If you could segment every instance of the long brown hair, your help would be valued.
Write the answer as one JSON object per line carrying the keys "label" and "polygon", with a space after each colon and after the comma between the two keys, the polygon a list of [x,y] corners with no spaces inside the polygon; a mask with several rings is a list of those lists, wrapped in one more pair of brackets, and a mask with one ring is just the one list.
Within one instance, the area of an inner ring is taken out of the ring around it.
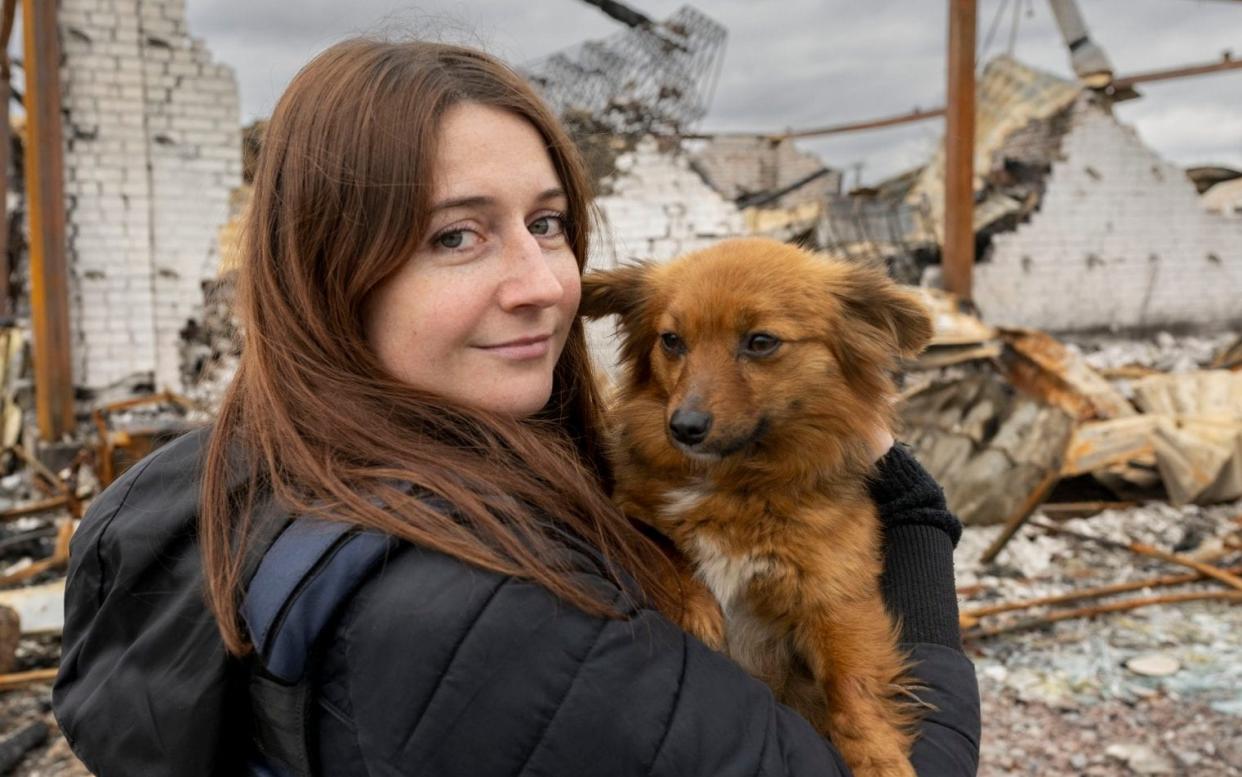
{"label": "long brown hair", "polygon": [[[552,520],[585,539],[634,577],[656,603],[666,607],[674,601],[655,568],[663,557],[615,509],[605,496],[609,474],[600,450],[599,407],[581,320],[574,323],[556,370],[550,403],[533,419],[519,420],[472,410],[405,385],[384,371],[365,339],[361,314],[367,296],[405,263],[425,233],[438,129],[448,107],[467,101],[507,110],[527,120],[541,133],[567,198],[567,235],[581,268],[587,256],[590,196],[582,160],[555,117],[520,76],[482,52],[444,44],[353,39],[330,47],[301,69],[279,101],[265,133],[242,250],[237,303],[246,334],[240,368],[223,401],[204,461],[200,533],[209,600],[229,651],[240,654],[250,649],[237,615],[244,551],[255,535],[252,518],[261,499],[274,498],[282,508],[378,530],[491,570],[536,581],[558,596],[591,613],[610,616],[616,613],[571,574],[545,527]],[[456,508],[453,516],[429,507],[423,496],[438,496]]]}

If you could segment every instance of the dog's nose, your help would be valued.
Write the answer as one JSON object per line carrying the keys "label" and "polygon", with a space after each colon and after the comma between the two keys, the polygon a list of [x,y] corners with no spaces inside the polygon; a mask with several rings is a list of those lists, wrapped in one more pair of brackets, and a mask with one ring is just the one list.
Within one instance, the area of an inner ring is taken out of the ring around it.
{"label": "dog's nose", "polygon": [[673,414],[669,424],[670,431],[676,440],[687,445],[694,445],[703,441],[707,436],[714,420],[711,414],[699,411],[678,409]]}

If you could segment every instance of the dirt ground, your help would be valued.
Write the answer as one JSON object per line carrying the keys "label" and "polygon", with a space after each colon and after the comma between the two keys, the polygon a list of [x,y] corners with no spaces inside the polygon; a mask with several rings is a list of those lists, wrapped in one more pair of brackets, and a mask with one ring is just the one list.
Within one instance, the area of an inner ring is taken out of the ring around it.
{"label": "dirt ground", "polygon": [[1076,710],[1064,710],[1039,701],[1022,701],[1014,691],[983,680],[981,689],[984,721],[980,777],[1016,777],[1020,775],[1103,777],[1127,777],[1131,775],[1182,775],[1186,777],[1236,777],[1242,774],[1242,722],[1235,716],[1217,712],[1205,704],[1186,702],[1164,694],[1132,703],[1115,699],[1102,700]]}

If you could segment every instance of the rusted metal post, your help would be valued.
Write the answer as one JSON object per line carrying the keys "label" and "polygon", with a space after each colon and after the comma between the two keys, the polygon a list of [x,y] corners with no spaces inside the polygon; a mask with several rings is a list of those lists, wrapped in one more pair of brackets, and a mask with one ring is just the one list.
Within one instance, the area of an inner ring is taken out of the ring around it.
{"label": "rusted metal post", "polygon": [[73,428],[74,416],[68,301],[61,92],[59,80],[60,50],[57,25],[57,3],[52,0],[23,0],[24,44],[26,86],[24,98],[27,117],[26,177],[30,238],[31,307],[34,339],[34,359],[37,419],[43,440],[59,440]]}
{"label": "rusted metal post", "polygon": [[[6,208],[8,188],[8,173],[10,162],[11,140],[9,105],[11,94],[11,63],[8,48],[16,13],[17,0],[4,0],[0,20],[0,102],[0,208]],[[9,223],[5,209],[5,217],[0,220],[0,319],[6,319],[11,315],[10,302],[11,293],[10,284],[11,268],[8,251]]]}
{"label": "rusted metal post", "polygon": [[942,269],[945,288],[963,299],[970,299],[972,295],[972,274],[974,259],[973,206],[973,174],[975,127],[975,90],[976,0],[950,0],[949,14],[946,147],[944,248],[942,258]]}

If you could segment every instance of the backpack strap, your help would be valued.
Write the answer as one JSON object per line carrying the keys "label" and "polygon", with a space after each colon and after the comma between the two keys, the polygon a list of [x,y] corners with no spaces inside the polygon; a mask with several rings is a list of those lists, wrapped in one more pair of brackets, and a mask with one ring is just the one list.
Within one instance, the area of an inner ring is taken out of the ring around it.
{"label": "backpack strap", "polygon": [[242,603],[241,613],[255,649],[250,680],[250,695],[256,746],[268,763],[251,767],[254,773],[293,777],[310,777],[313,773],[310,720],[313,687],[306,672],[320,635],[338,610],[398,543],[394,538],[371,531],[360,531],[348,524],[305,517],[289,520],[259,560]]}

